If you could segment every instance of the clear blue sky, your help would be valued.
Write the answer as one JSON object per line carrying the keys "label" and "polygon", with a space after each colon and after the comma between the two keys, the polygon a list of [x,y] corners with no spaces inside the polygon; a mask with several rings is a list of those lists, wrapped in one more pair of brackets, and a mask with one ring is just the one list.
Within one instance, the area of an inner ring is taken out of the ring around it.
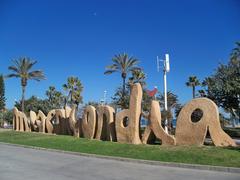
{"label": "clear blue sky", "polygon": [[[162,92],[163,86],[162,73],[156,73],[156,55],[163,57],[165,53],[170,53],[171,71],[168,76],[168,88],[179,96],[180,101],[184,103],[191,99],[191,89],[185,86],[188,76],[195,75],[202,79],[212,73],[219,63],[226,63],[235,42],[240,39],[240,0],[168,0],[164,1],[142,0],[87,0],[83,1],[65,0],[32,0],[0,0],[0,73],[5,75],[9,72],[7,68],[11,63],[12,59],[22,56],[27,56],[39,61],[35,68],[44,70],[48,80],[40,82],[29,82],[27,89],[27,97],[35,95],[44,99],[46,90],[51,84],[60,90],[67,77],[72,75],[77,76],[81,79],[84,86],[83,98],[85,102],[92,100],[98,101],[102,98],[104,89],[108,91],[108,102],[115,89],[121,84],[121,78],[119,74],[107,76],[103,75],[106,65],[111,64],[111,58],[116,54],[125,52],[139,59],[140,63],[147,75],[148,88],[152,89],[156,84]],[[12,107],[15,99],[19,100],[21,96],[20,79],[9,79],[5,81],[6,89],[7,107]]]}

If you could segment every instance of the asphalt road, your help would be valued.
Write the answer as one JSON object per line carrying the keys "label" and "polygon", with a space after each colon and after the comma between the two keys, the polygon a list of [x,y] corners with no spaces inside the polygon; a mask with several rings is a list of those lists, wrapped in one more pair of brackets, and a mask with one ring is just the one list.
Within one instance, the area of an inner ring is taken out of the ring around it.
{"label": "asphalt road", "polygon": [[96,158],[53,152],[12,146],[0,144],[0,180],[111,180],[156,180],[191,180],[195,179],[200,180],[240,180],[240,174],[219,172],[212,171],[198,170],[180,168],[166,167],[151,165],[117,161],[115,160],[108,160]]}

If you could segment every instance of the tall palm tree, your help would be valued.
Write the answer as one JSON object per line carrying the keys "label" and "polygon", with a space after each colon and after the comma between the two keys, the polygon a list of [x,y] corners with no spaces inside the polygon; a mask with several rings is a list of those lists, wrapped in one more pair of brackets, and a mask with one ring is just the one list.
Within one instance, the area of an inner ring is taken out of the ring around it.
{"label": "tall palm tree", "polygon": [[188,80],[188,82],[186,82],[186,86],[191,87],[192,87],[192,94],[194,99],[196,96],[196,92],[195,94],[196,89],[195,91],[197,85],[198,87],[200,84],[200,83],[196,76],[190,76]]}
{"label": "tall palm tree", "polygon": [[116,55],[112,58],[113,64],[109,66],[106,67],[106,72],[105,70],[104,74],[111,74],[115,72],[117,72],[121,73],[121,76],[123,81],[123,85],[122,92],[123,90],[123,95],[125,95],[126,87],[126,80],[128,73],[140,68],[137,67],[136,65],[137,65],[139,61],[135,58],[133,57],[129,57],[127,54],[123,53],[124,54],[120,54]]}
{"label": "tall palm tree", "polygon": [[71,105],[76,104],[78,108],[79,103],[82,103],[82,98],[81,93],[83,89],[83,87],[80,80],[76,77],[70,77],[67,79],[67,83],[63,85],[63,89],[68,92],[68,96],[67,97],[65,100],[65,107],[68,101],[69,101]]}
{"label": "tall palm tree", "polygon": [[32,67],[38,62],[36,61],[34,61],[29,58],[25,57],[20,57],[19,59],[15,60],[13,60],[13,65],[8,67],[9,70],[13,72],[5,77],[11,78],[13,77],[20,78],[21,80],[22,92],[21,109],[24,113],[25,108],[24,110],[25,93],[28,80],[34,80],[39,81],[45,79],[45,77],[43,71],[39,70],[37,70],[31,71]]}

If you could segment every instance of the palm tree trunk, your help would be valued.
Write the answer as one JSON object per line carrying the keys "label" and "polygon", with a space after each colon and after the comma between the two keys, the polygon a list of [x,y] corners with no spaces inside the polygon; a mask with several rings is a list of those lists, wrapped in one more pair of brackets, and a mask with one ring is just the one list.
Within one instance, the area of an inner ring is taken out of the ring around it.
{"label": "palm tree trunk", "polygon": [[70,104],[72,101],[72,97],[71,92],[70,90],[67,96],[68,97],[65,97],[64,107],[66,107],[68,103],[70,97]]}
{"label": "palm tree trunk", "polygon": [[125,95],[126,83],[126,79],[127,78],[123,77],[123,89],[122,94],[124,98]]}
{"label": "palm tree trunk", "polygon": [[25,94],[26,86],[22,86],[22,94],[21,107],[21,111],[24,112],[25,110],[24,104],[25,98]]}
{"label": "palm tree trunk", "polygon": [[66,107],[67,103],[67,97],[64,97],[64,107]]}
{"label": "palm tree trunk", "polygon": [[195,97],[195,86],[193,86],[192,88],[193,92],[192,90],[193,96],[193,100]]}

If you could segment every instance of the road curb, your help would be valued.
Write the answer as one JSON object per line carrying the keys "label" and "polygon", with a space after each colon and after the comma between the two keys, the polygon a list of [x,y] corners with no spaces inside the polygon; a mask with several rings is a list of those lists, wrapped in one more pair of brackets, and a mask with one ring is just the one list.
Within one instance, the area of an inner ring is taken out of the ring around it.
{"label": "road curb", "polygon": [[0,144],[4,144],[5,145],[18,147],[35,149],[38,150],[43,150],[51,152],[63,153],[66,154],[82,156],[95,158],[104,159],[114,160],[118,161],[134,163],[140,163],[144,164],[161,166],[172,167],[182,168],[193,169],[202,170],[217,171],[231,173],[240,173],[240,168],[230,167],[213,166],[205,165],[190,164],[180,163],[165,162],[157,161],[143,160],[127,158],[111,156],[107,156],[101,155],[91,154],[76,152],[67,151],[55,149],[51,149],[40,147],[31,146],[18,144],[14,144],[2,142],[0,142]]}

